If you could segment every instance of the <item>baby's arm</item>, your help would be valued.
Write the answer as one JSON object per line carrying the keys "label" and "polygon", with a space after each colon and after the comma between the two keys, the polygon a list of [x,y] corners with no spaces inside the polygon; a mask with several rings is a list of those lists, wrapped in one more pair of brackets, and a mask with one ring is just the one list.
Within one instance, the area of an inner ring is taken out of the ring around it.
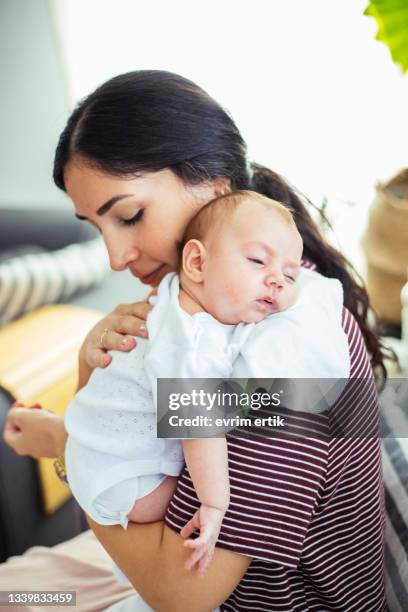
{"label": "baby's arm", "polygon": [[193,439],[183,440],[183,449],[186,463],[198,497],[202,505],[192,518],[184,527],[181,532],[182,537],[186,538],[196,531],[200,531],[200,538],[186,540],[185,545],[195,550],[186,563],[186,568],[191,569],[198,561],[198,572],[203,576],[211,561],[223,519],[229,504],[230,494],[228,467],[227,443],[225,438],[211,438],[209,439]]}

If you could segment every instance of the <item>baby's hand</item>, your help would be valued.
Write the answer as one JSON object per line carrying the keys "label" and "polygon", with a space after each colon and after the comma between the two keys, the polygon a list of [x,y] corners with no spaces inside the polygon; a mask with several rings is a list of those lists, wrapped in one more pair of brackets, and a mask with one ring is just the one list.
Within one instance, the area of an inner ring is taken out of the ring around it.
{"label": "baby's hand", "polygon": [[184,546],[195,550],[187,560],[184,567],[189,570],[198,562],[198,575],[203,576],[208,568],[213,556],[215,545],[217,541],[225,511],[217,508],[205,505],[201,505],[199,509],[183,528],[180,533],[183,538],[186,538],[199,529],[201,535],[196,539],[189,539],[184,542]]}

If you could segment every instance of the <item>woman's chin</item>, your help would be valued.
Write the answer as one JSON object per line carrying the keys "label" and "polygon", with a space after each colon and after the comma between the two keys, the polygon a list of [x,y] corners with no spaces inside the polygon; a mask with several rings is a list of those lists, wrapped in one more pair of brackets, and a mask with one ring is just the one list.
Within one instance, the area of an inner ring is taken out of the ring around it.
{"label": "woman's chin", "polygon": [[138,278],[142,284],[148,285],[154,287],[158,286],[164,277],[170,270],[168,264],[162,264],[157,270],[146,276]]}

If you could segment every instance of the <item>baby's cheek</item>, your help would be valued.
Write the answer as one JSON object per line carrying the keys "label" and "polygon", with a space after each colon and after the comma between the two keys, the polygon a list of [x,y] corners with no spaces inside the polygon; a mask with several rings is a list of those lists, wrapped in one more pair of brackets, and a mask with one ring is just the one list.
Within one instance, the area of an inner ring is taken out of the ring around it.
{"label": "baby's cheek", "polygon": [[297,300],[298,296],[298,291],[296,286],[287,286],[281,297],[279,301],[279,311],[283,311],[289,308],[294,305]]}
{"label": "baby's cheek", "polygon": [[216,296],[212,296],[212,299],[207,304],[207,311],[219,321],[225,324],[236,324],[237,320],[237,307],[229,297],[225,293],[224,291]]}
{"label": "baby's cheek", "polygon": [[222,313],[224,322],[235,325],[242,322],[247,323],[258,322],[253,318],[258,316],[258,313],[254,312],[253,309],[244,303],[240,302],[239,297],[233,300],[231,295],[230,298],[223,301],[222,306]]}
{"label": "baby's cheek", "polygon": [[241,310],[239,314],[239,322],[250,323],[258,323],[266,318],[266,314],[261,313],[258,309],[254,308],[251,304]]}
{"label": "baby's cheek", "polygon": [[236,311],[244,303],[242,293],[242,287],[237,286],[234,282],[227,283],[224,284],[222,294],[218,297],[222,303],[224,308],[232,309]]}
{"label": "baby's cheek", "polygon": [[297,300],[299,296],[299,287],[296,285],[292,287],[292,289],[290,299],[290,306],[292,306]]}

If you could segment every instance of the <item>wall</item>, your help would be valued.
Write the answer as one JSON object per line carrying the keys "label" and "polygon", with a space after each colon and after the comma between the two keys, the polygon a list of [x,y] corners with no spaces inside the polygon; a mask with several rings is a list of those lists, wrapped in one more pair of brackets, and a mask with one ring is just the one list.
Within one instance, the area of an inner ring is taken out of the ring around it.
{"label": "wall", "polygon": [[46,0],[0,0],[0,80],[2,93],[0,104],[0,209],[8,206],[49,208],[58,204],[68,206],[68,199],[53,185],[52,178],[53,155],[58,136],[65,123],[69,110],[67,86],[55,28],[52,5]]}

